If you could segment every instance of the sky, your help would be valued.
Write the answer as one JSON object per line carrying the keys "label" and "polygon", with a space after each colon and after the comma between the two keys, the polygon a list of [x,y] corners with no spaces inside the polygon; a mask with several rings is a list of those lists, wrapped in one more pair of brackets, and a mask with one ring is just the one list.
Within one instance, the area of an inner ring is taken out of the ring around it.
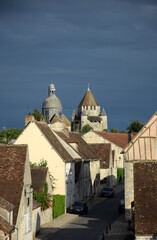
{"label": "sky", "polygon": [[15,128],[24,129],[25,115],[28,111],[32,113],[36,106],[41,112],[43,102],[48,95],[48,87],[52,82],[56,88],[56,96],[60,99],[63,108],[63,112],[70,121],[73,110],[76,110],[88,87],[88,83],[91,91],[100,105],[102,112],[103,107],[107,113],[109,130],[115,126],[120,130],[125,130],[132,120],[139,120],[145,124],[156,111],[157,95],[157,0],[57,0],[0,0],[0,107],[1,111],[0,118],[0,131],[3,127],[10,128]]}

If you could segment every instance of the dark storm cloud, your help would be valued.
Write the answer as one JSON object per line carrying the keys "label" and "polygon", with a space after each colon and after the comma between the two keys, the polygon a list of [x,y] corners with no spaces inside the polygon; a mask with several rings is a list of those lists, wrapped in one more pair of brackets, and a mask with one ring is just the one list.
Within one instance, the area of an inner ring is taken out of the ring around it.
{"label": "dark storm cloud", "polygon": [[[36,106],[41,109],[42,102],[47,95],[47,89],[49,84],[54,81],[57,88],[57,95],[63,103],[63,110],[70,109],[76,108],[86,90],[88,82],[90,82],[91,89],[96,98],[101,106],[105,108],[109,116],[109,121],[113,126],[122,127],[132,118],[140,118],[146,121],[156,108],[154,104],[153,97],[156,93],[157,57],[157,5],[156,1],[124,0],[84,0],[79,1],[69,0],[44,0],[9,0],[0,0],[0,80],[1,84],[0,95],[2,99],[0,104],[3,114],[1,122],[7,121],[10,128],[13,122],[8,117],[13,108],[14,114],[20,118],[23,125],[23,114],[25,105]],[[67,111],[67,113],[69,118],[71,113]],[[14,124],[17,124],[15,117]],[[77,94],[73,93],[77,90]]]}

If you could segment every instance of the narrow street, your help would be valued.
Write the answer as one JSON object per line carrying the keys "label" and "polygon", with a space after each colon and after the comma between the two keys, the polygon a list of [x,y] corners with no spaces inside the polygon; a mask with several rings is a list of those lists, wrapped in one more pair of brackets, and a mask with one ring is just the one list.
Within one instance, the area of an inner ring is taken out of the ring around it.
{"label": "narrow street", "polygon": [[111,229],[115,220],[119,217],[118,208],[119,200],[123,198],[123,187],[121,184],[121,188],[120,191],[116,193],[114,198],[108,199],[104,199],[104,201],[89,211],[89,213],[85,215],[80,216],[70,223],[66,225],[54,234],[47,237],[46,240],[62,240],[66,238],[66,239],[71,240],[96,240],[100,238],[101,233],[105,230],[107,226],[111,225]]}

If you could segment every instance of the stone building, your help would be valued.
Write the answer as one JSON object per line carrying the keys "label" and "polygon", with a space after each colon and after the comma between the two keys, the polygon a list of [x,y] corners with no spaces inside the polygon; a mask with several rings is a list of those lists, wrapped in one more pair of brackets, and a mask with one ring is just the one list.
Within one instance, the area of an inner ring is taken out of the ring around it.
{"label": "stone building", "polygon": [[71,119],[71,125],[72,131],[78,131],[88,124],[95,130],[101,131],[108,128],[107,120],[107,116],[104,109],[102,110],[104,111],[100,112],[100,106],[93,95],[89,88],[88,88],[78,107],[78,111],[77,115],[74,109]]}
{"label": "stone building", "polygon": [[[135,164],[138,163],[144,163],[146,164],[152,162],[156,163],[157,161],[157,111],[131,141],[124,149],[125,163],[125,215],[127,220],[129,220],[132,218],[132,214],[133,210],[132,208],[134,201],[134,174]],[[139,175],[141,174],[140,170],[138,171]],[[149,179],[152,177],[151,172]],[[145,188],[147,192],[149,190]]]}
{"label": "stone building", "polygon": [[44,101],[42,107],[42,112],[45,119],[47,123],[50,123],[51,118],[56,114],[60,117],[61,117],[62,113],[62,105],[60,101],[56,96],[55,92],[56,92],[55,86],[52,84],[51,83],[48,89],[48,96]]}

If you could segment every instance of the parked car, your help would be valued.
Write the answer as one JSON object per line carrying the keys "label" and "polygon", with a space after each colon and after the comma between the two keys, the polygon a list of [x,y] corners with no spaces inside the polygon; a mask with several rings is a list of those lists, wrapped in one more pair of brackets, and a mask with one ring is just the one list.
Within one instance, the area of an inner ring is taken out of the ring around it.
{"label": "parked car", "polygon": [[83,214],[88,212],[88,207],[86,202],[80,201],[78,201],[74,203],[72,207],[71,207],[69,212],[71,213],[78,214]]}
{"label": "parked car", "polygon": [[102,189],[101,195],[102,197],[106,197],[110,198],[114,197],[114,192],[113,188],[110,187],[106,187]]}
{"label": "parked car", "polygon": [[119,214],[123,214],[125,211],[125,202],[122,198],[119,203],[118,209],[119,213]]}

